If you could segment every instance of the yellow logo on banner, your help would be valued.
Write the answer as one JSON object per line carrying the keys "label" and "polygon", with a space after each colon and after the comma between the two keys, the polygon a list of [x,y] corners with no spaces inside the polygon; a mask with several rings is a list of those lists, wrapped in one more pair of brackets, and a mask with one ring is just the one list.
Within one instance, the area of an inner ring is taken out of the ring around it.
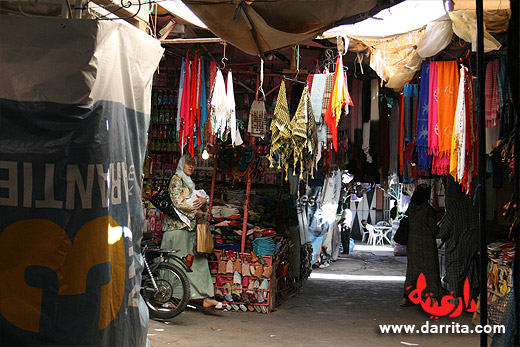
{"label": "yellow logo on banner", "polygon": [[120,309],[123,299],[125,283],[125,253],[122,229],[112,217],[104,216],[86,223],[75,236],[73,243],[62,228],[50,220],[40,219],[25,220],[13,223],[0,234],[0,294],[0,312],[10,322],[17,327],[34,332],[39,332],[43,289],[33,286],[38,280],[31,280],[29,267],[34,266],[48,268],[56,274],[59,285],[58,295],[78,295],[86,292],[88,273],[94,266],[105,263],[111,264],[111,271],[108,282],[101,287],[100,308],[98,330],[105,329],[115,317]]}

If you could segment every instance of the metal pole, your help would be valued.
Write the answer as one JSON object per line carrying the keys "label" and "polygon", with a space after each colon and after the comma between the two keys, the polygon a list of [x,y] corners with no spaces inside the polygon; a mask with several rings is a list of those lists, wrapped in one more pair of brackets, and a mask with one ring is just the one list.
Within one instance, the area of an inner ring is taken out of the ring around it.
{"label": "metal pole", "polygon": [[[483,0],[476,0],[477,38],[477,63],[478,85],[478,103],[477,113],[479,137],[478,160],[478,173],[479,183],[478,187],[479,197],[479,217],[480,239],[480,325],[484,326],[488,324],[487,320],[488,316],[487,307],[487,253],[486,230],[486,154],[485,150],[486,146],[485,127],[485,76],[484,53],[483,18]],[[487,346],[488,337],[486,332],[481,332],[480,337],[480,346]]]}
{"label": "metal pole", "polygon": [[[517,158],[520,158],[520,121],[518,117],[518,113],[520,109],[519,95],[520,87],[520,74],[519,72],[520,48],[518,43],[520,34],[520,4],[516,1],[510,1],[511,15],[508,33],[508,71],[512,94],[512,100],[514,107],[514,114],[516,126],[515,133],[514,156],[515,160],[514,173],[515,181],[514,190],[515,200],[510,203],[518,204],[520,195],[520,166]],[[513,270],[513,286],[515,301],[515,311],[516,329],[515,338],[513,345],[518,346],[520,343],[520,330],[519,326],[520,304],[520,256],[519,252],[520,248],[520,232],[518,228],[512,230],[512,236],[515,241],[516,248]],[[519,212],[516,212],[515,218],[518,217]]]}
{"label": "metal pole", "polygon": [[[247,232],[248,210],[249,202],[250,198],[251,180],[251,165],[248,165],[247,172],[246,194],[245,196],[244,211],[242,231],[241,246],[241,253],[245,253],[245,248]],[[255,138],[251,136],[251,143],[254,147]]]}
{"label": "metal pole", "polygon": [[211,213],[212,211],[213,202],[214,198],[214,193],[216,177],[217,166],[218,156],[219,145],[218,144],[214,146],[214,151],[213,155],[214,165],[213,170],[211,187],[210,196],[209,207],[208,212]]}

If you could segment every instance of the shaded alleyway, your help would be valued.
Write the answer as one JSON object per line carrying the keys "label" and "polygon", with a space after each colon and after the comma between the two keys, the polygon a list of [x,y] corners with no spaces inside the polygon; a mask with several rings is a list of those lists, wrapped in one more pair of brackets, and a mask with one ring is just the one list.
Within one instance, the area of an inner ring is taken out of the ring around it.
{"label": "shaded alleyway", "polygon": [[[479,334],[380,334],[379,324],[414,324],[418,326],[428,321],[430,325],[436,321],[429,320],[429,315],[414,307],[400,308],[399,303],[401,298],[406,264],[406,257],[394,257],[390,247],[375,249],[359,246],[351,255],[341,257],[329,267],[324,269],[315,269],[299,294],[285,302],[275,311],[268,315],[249,312],[228,312],[214,311],[208,314],[190,309],[170,321],[164,322],[150,321],[149,338],[153,346],[286,346],[290,345],[309,346],[336,345],[341,346],[479,346]],[[472,315],[464,312],[459,318],[440,318],[436,324],[468,324],[470,329],[475,328],[471,322]]]}

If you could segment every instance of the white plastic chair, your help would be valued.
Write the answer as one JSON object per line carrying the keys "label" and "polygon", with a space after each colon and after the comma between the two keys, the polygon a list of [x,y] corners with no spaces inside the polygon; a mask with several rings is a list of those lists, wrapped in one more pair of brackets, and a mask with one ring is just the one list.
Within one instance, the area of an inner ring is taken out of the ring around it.
{"label": "white plastic chair", "polygon": [[373,225],[367,224],[366,227],[369,233],[369,238],[368,236],[367,244],[376,245],[381,244],[382,246],[383,242],[383,235],[380,231],[375,229]]}

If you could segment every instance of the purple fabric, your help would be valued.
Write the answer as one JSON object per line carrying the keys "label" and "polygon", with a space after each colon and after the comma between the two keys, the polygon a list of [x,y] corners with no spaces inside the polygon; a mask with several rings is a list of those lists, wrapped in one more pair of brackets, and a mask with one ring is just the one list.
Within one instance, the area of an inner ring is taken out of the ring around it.
{"label": "purple fabric", "polygon": [[418,158],[418,165],[419,171],[425,173],[430,172],[431,169],[432,157],[428,155],[428,116],[429,94],[429,73],[430,61],[424,61],[422,66],[421,79],[419,94],[419,106],[417,122],[417,135],[416,139]]}

